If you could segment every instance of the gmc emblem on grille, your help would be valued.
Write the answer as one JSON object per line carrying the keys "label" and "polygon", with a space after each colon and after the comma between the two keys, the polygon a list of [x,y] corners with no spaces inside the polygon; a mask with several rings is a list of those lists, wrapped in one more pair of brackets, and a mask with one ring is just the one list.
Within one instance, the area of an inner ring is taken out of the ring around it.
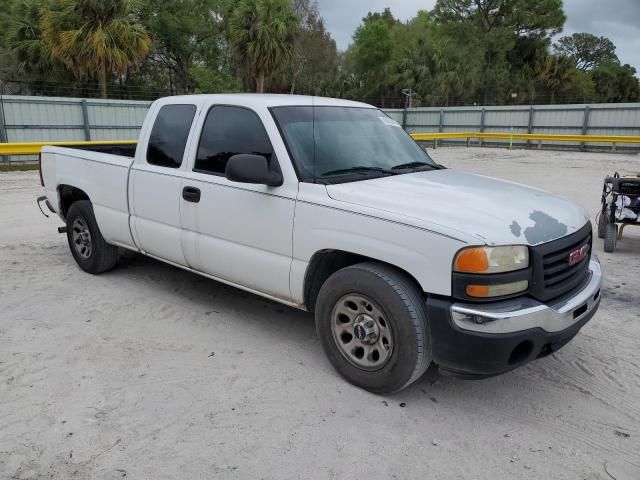
{"label": "gmc emblem on grille", "polygon": [[569,254],[569,266],[574,266],[582,261],[588,256],[590,248],[588,244],[587,244]]}

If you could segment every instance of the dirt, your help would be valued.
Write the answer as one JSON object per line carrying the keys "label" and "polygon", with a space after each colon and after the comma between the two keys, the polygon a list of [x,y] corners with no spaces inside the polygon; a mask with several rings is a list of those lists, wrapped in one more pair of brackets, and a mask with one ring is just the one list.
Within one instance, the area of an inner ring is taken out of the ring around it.
{"label": "dirt", "polygon": [[[82,273],[73,262],[64,236],[57,234],[58,218],[43,218],[34,201],[42,192],[36,172],[0,173],[0,479],[60,479],[91,478],[210,479],[377,478],[498,479],[526,478],[638,480],[640,471],[640,230],[629,229],[616,254],[604,254],[601,240],[594,241],[606,275],[601,310],[579,335],[560,352],[502,376],[482,381],[427,376],[407,390],[390,397],[375,396],[347,384],[330,368],[316,339],[312,316],[139,256],[129,255],[115,271],[95,277]],[[547,152],[468,148],[443,148],[431,152],[438,161],[451,167],[521,182],[559,193],[585,206],[592,215],[597,213],[603,176],[615,172],[640,173],[640,157],[610,154]]]}

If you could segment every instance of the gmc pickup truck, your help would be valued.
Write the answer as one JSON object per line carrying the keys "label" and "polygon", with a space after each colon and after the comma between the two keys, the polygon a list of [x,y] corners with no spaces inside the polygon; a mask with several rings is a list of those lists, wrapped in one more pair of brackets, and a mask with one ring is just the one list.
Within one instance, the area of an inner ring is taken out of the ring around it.
{"label": "gmc pickup truck", "polygon": [[437,164],[395,121],[371,105],[309,96],[247,95],[184,96],[161,99],[152,104],[134,151],[121,148],[117,156],[106,147],[96,150],[44,147],[41,156],[41,175],[49,208],[63,219],[71,253],[81,269],[94,275],[114,268],[124,248],[291,306],[314,312],[318,337],[331,363],[346,380],[374,393],[399,391],[419,379],[431,364],[458,377],[481,378],[500,374],[561,349],[593,317],[600,303],[601,267],[591,250],[592,226],[585,210],[560,197],[521,185],[454,171]]}

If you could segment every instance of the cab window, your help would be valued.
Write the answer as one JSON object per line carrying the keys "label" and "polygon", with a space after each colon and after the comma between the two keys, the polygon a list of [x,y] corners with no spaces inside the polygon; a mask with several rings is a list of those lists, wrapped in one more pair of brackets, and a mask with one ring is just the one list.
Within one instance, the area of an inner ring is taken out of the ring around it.
{"label": "cab window", "polygon": [[181,166],[187,141],[196,111],[196,105],[165,105],[159,110],[151,133],[147,150],[147,160],[148,164],[177,169]]}
{"label": "cab window", "polygon": [[267,133],[261,121],[255,112],[242,107],[224,106],[214,106],[209,111],[203,127],[195,164],[194,171],[217,175],[224,175],[226,166],[229,158],[237,154],[252,154],[265,156],[270,164],[274,155],[272,146]]}

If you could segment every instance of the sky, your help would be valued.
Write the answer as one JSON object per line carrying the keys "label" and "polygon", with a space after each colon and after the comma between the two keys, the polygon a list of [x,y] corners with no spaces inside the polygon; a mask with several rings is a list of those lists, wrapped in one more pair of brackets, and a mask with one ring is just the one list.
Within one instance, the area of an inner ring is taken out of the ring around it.
{"label": "sky", "polygon": [[[635,67],[640,73],[640,0],[564,0],[564,7],[567,20],[562,35],[569,35],[576,32],[587,32],[599,36],[605,36],[611,39],[617,47],[617,54],[623,64],[627,63]],[[435,0],[317,0],[320,11],[325,20],[328,29],[336,40],[340,50],[346,49],[352,39],[352,35],[364,16],[370,11],[381,11],[390,6],[394,15],[402,20],[407,20],[413,17],[417,11],[422,9],[431,10],[435,4]]]}

